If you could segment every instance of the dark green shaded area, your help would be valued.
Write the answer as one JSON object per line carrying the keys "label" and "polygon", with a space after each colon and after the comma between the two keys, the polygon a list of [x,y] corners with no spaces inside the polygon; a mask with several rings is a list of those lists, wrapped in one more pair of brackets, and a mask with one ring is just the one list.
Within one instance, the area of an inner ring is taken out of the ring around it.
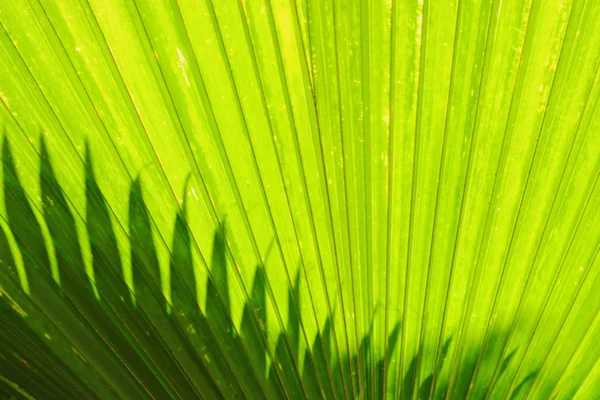
{"label": "dark green shaded area", "polygon": [[[187,202],[174,217],[174,233],[167,246],[170,252],[170,302],[165,298],[157,248],[160,239],[145,202],[142,178],[132,179],[128,200],[128,227],[122,227],[114,223],[113,214],[97,182],[90,148],[85,151],[85,177],[86,215],[76,215],[55,175],[50,154],[43,139],[40,143],[39,183],[42,200],[42,208],[36,211],[21,183],[7,137],[2,142],[3,187],[6,213],[0,234],[0,398],[78,399],[145,398],[167,399],[268,398],[342,399],[358,385],[356,366],[361,362],[363,377],[378,377],[362,381],[362,396],[380,398],[385,395],[384,378],[388,373],[388,388],[398,379],[384,368],[384,359],[374,360],[371,335],[362,338],[357,354],[350,354],[348,363],[335,356],[332,316],[326,319],[307,349],[303,345],[302,321],[294,302],[302,307],[299,272],[288,291],[289,305],[284,328],[270,345],[267,320],[272,309],[269,284],[263,264],[257,265],[239,329],[233,325],[229,277],[234,267],[228,246],[225,220],[213,233],[212,256],[207,262],[210,274],[205,287],[198,290],[195,269],[197,254],[187,220]],[[401,376],[400,395],[404,398],[428,399],[433,393],[434,371],[418,384],[416,377],[418,360],[426,350],[420,348]],[[119,233],[128,236],[134,288],[129,287],[124,278],[124,265],[117,246]],[[10,232],[22,257],[29,294],[24,291],[5,229]],[[396,353],[402,325],[396,324],[390,331],[384,357],[389,363]],[[85,221],[92,260],[84,260],[77,224]],[[515,386],[510,398],[522,398],[537,374],[533,372]],[[58,274],[52,271],[47,240],[41,231],[40,215],[47,227],[57,264]],[[441,349],[439,369],[444,368],[452,339],[447,337]],[[474,350],[467,359],[467,370],[473,371],[480,354]],[[498,375],[503,375],[515,355],[512,351],[502,362]],[[444,395],[449,382],[436,382],[435,396]],[[92,275],[86,269],[86,261],[91,264]],[[205,312],[198,306],[205,301]]]}

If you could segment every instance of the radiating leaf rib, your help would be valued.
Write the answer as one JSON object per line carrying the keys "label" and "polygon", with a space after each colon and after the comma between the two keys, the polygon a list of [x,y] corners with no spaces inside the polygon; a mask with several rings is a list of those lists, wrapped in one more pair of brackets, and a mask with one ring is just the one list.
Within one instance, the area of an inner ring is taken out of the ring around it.
{"label": "radiating leaf rib", "polygon": [[[399,396],[413,397],[414,383],[416,379],[416,359],[423,349],[417,348],[412,348],[406,342],[417,335],[410,335],[408,320],[412,320],[409,311],[410,292],[414,290],[412,265],[415,222],[415,205],[417,194],[417,184],[421,139],[420,135],[422,117],[425,70],[427,51],[429,20],[429,12],[430,2],[426,0],[422,5],[422,9],[417,11],[418,17],[417,24],[421,31],[417,40],[420,47],[418,61],[417,99],[413,132],[414,137],[413,158],[410,185],[409,219],[408,224],[406,257],[404,262],[405,266],[405,279],[402,318],[404,322],[401,339],[400,352],[400,366],[398,376],[398,385]],[[401,382],[401,377],[405,373],[406,375]],[[408,368],[404,368],[408,362]]]}

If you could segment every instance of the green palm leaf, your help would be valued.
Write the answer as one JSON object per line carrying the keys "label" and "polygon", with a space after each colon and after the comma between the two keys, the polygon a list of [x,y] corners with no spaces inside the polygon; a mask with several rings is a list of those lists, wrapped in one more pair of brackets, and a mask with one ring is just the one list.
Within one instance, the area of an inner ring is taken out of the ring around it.
{"label": "green palm leaf", "polygon": [[600,295],[600,187],[600,76],[600,7],[592,0],[321,1],[311,0],[13,0],[0,3],[0,133],[2,137],[0,211],[0,398],[40,399],[387,398],[570,398],[600,398]]}

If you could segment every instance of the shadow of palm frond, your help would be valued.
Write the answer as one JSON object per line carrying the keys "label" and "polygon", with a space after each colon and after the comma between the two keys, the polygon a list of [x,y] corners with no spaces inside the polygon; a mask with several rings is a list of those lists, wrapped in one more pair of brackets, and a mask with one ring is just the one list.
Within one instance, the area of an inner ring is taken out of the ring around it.
{"label": "shadow of palm frond", "polygon": [[[45,142],[41,138],[39,158],[41,206],[36,206],[22,186],[6,135],[2,143],[4,213],[0,222],[0,396],[49,399],[172,398],[186,399],[193,398],[345,398],[357,387],[362,387],[361,397],[382,398],[392,392],[407,398],[425,399],[444,395],[449,382],[434,382],[434,371],[419,374],[426,379],[417,379],[418,361],[424,350],[419,348],[399,380],[385,365],[396,355],[402,324],[396,323],[387,338],[387,355],[375,360],[371,333],[362,338],[358,349],[342,365],[335,353],[332,315],[327,318],[309,345],[302,345],[302,321],[293,301],[302,304],[299,273],[288,290],[289,304],[284,330],[274,333],[268,331],[268,318],[271,308],[267,276],[263,265],[256,265],[253,281],[238,325],[234,324],[228,277],[231,254],[227,244],[225,222],[214,232],[208,279],[202,290],[197,290],[192,235],[188,225],[186,201],[174,217],[173,234],[168,246],[170,298],[163,291],[165,284],[159,260],[154,222],[145,202],[142,181],[139,176],[131,182],[128,201],[128,230],[114,222],[113,213],[97,182],[90,148],[85,148],[85,218],[74,211],[67,195],[57,180]],[[126,233],[131,261],[132,285],[125,281],[125,263],[120,253],[117,233],[119,229]],[[513,399],[521,397],[538,372],[531,372],[512,392]],[[452,340],[449,336],[441,347],[439,369],[445,368]],[[506,374],[515,352],[502,359],[498,375]],[[476,348],[467,356],[467,365],[473,367],[480,354]],[[87,240],[92,257],[85,259],[82,240]],[[78,234],[78,224],[85,226],[87,236]],[[358,366],[362,357],[363,372],[354,371],[352,366]],[[375,381],[363,377],[377,377]]]}

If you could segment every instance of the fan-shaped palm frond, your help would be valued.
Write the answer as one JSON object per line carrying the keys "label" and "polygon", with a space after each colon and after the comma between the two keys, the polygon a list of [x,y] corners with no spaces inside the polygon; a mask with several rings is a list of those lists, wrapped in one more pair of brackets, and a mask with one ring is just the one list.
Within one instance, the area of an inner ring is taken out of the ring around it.
{"label": "fan-shaped palm frond", "polygon": [[600,261],[597,257],[600,246],[600,5],[592,0],[418,0],[394,1],[285,0],[12,0],[0,3],[0,130],[2,138],[0,181],[0,398],[40,399],[393,398],[411,399],[566,398],[600,398]]}

